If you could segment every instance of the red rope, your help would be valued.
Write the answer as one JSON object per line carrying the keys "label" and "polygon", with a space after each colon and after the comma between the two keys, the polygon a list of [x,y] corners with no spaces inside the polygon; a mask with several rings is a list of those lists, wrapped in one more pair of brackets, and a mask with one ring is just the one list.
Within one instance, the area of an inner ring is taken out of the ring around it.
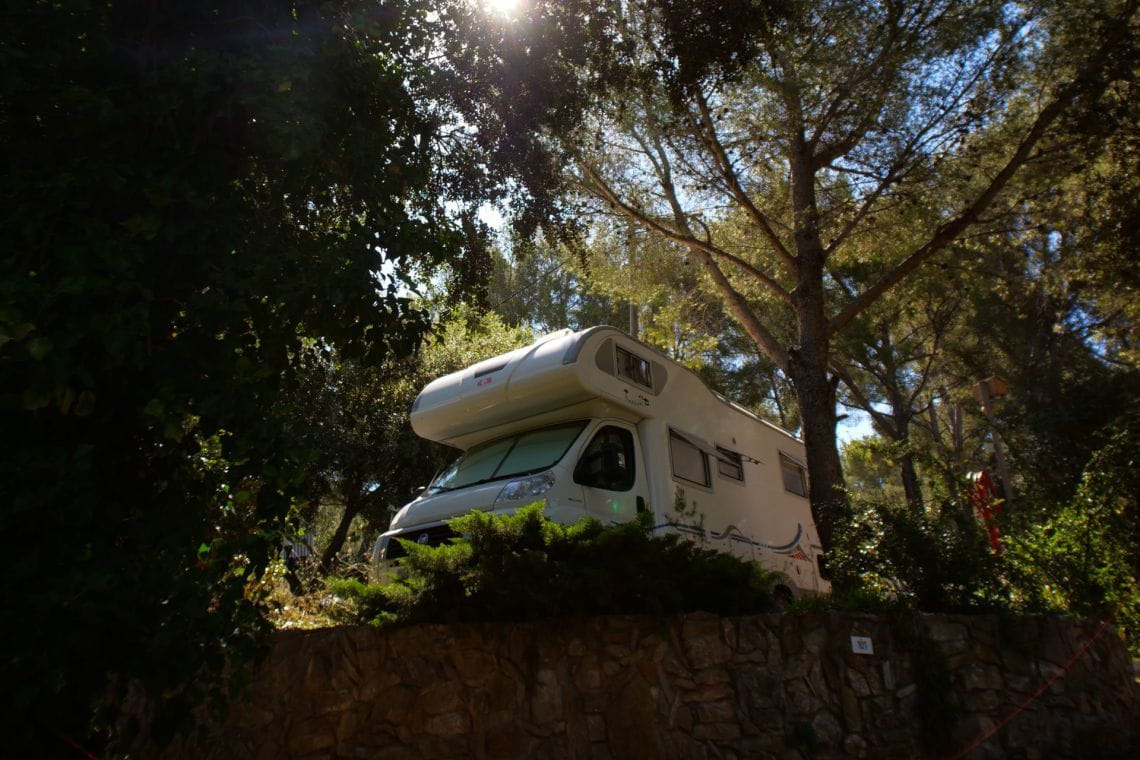
{"label": "red rope", "polygon": [[100,760],[99,757],[86,749],[69,737],[61,732],[55,731],[56,735],[64,742],[81,754],[88,760]]}
{"label": "red rope", "polygon": [[1040,688],[993,727],[982,735],[966,748],[951,756],[948,760],[959,760],[995,735],[1032,703],[1041,697],[1052,684],[1065,675],[1078,658],[1101,636],[1112,618],[1111,615],[1102,622],[1093,636],[1080,647],[1065,663],[1058,672],[1049,678]]}

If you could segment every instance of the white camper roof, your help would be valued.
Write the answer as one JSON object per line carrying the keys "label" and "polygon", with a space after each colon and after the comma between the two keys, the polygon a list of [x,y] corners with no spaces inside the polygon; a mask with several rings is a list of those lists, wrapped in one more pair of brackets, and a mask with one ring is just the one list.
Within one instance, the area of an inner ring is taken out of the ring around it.
{"label": "white camper roof", "polygon": [[615,327],[601,326],[577,332],[566,329],[545,336],[530,345],[480,362],[468,368],[440,377],[426,386],[413,404],[411,415],[412,427],[420,437],[463,448],[509,431],[503,427],[537,418],[536,423],[589,416],[618,415],[632,420],[675,413],[679,404],[691,408],[701,399],[724,404],[789,437],[795,437],[708,389],[694,373]]}

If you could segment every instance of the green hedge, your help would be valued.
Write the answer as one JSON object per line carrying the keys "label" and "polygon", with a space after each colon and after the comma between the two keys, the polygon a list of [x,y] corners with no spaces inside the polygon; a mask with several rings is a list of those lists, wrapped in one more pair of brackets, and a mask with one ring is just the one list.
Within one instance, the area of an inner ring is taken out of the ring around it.
{"label": "green hedge", "polygon": [[665,615],[699,610],[732,616],[773,610],[772,590],[779,576],[730,555],[703,548],[675,534],[653,537],[650,523],[645,520],[607,527],[590,518],[568,527],[545,519],[542,504],[533,504],[505,517],[476,511],[451,522],[452,530],[465,537],[435,548],[403,541],[408,556],[400,561],[395,581],[382,586],[350,579],[329,581],[332,592],[351,602],[354,622],[440,623],[486,621],[516,621],[558,617],[621,614]]}

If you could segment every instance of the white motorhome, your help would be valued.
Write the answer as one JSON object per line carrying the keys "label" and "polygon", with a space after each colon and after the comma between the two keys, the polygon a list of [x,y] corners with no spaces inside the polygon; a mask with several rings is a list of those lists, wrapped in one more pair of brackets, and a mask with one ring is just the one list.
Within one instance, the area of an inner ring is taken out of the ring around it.
{"label": "white motorhome", "polygon": [[694,373],[614,327],[598,327],[578,332],[563,329],[526,346],[432,381],[416,398],[410,418],[417,435],[460,449],[464,454],[437,475],[420,496],[399,511],[373,551],[379,561],[402,555],[396,537],[436,545],[452,535],[446,521],[476,509],[507,512],[544,498],[548,518],[571,525],[587,515],[605,522],[630,521],[640,512],[651,512],[654,530],[681,532],[709,546],[756,562],[783,575],[790,594],[821,593],[830,587],[819,571],[822,552],[809,508],[804,449],[799,439],[710,390]]}

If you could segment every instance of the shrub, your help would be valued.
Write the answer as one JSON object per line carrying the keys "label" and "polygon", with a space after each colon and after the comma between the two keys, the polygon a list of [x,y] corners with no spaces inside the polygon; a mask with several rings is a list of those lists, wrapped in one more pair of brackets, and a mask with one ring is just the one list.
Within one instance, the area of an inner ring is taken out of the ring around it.
{"label": "shrub", "polygon": [[1088,462],[1074,497],[1065,504],[1023,503],[1001,515],[1003,554],[994,554],[981,527],[965,505],[950,498],[930,512],[919,516],[903,506],[868,500],[855,501],[854,517],[840,532],[828,562],[839,590],[829,598],[797,600],[792,611],[839,610],[883,611],[888,599],[925,612],[964,612],[975,611],[1053,613],[1100,618],[1112,616],[1133,655],[1140,657],[1140,465],[1140,413],[1130,411],[1105,432],[1102,445]]}
{"label": "shrub", "polygon": [[557,617],[620,614],[664,615],[701,610],[730,616],[772,610],[772,592],[777,576],[736,557],[702,548],[674,534],[654,537],[647,520],[607,527],[589,518],[569,527],[544,519],[541,505],[533,504],[505,517],[476,512],[450,522],[452,529],[465,537],[435,548],[404,542],[408,556],[401,561],[396,582],[381,586],[352,580],[331,582],[333,592],[354,602],[356,622],[433,622],[516,621]]}
{"label": "shrub", "polygon": [[1029,526],[1006,541],[1011,581],[1021,596],[1036,606],[1092,617],[1114,615],[1135,657],[1140,655],[1140,477],[1140,414],[1133,413],[1123,418],[1108,434],[1107,443],[1091,457],[1074,498],[1045,521]]}
{"label": "shrub", "polygon": [[904,507],[873,501],[856,502],[855,518],[842,530],[829,562],[840,587],[855,588],[870,596],[897,598],[916,609],[929,612],[961,612],[999,608],[1008,605],[1008,594],[1002,578],[1002,563],[992,550],[981,528],[960,503],[948,500],[931,512],[919,515]]}

